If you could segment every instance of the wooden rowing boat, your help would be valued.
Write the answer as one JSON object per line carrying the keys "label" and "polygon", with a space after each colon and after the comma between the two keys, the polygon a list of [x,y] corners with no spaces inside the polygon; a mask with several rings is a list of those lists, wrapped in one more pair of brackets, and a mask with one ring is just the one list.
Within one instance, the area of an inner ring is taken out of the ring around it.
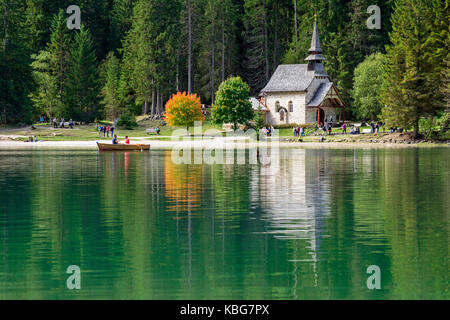
{"label": "wooden rowing boat", "polygon": [[150,145],[148,144],[110,144],[96,142],[100,151],[146,151],[150,150]]}

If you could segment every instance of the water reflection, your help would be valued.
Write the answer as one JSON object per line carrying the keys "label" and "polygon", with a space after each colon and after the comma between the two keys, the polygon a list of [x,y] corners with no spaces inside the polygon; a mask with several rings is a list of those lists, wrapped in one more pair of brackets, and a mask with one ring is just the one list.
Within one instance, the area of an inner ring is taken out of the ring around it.
{"label": "water reflection", "polygon": [[[270,175],[262,175],[260,165],[176,165],[171,160],[170,152],[154,151],[150,153],[34,152],[0,153],[0,234],[2,241],[0,256],[0,298],[138,298],[230,299],[393,298],[448,298],[448,263],[449,149],[416,150],[320,150],[282,149],[280,153],[280,170]],[[67,291],[65,269],[72,264],[80,265],[83,276],[81,292]],[[382,272],[382,291],[369,291],[366,286],[366,267],[373,264],[380,265]]]}

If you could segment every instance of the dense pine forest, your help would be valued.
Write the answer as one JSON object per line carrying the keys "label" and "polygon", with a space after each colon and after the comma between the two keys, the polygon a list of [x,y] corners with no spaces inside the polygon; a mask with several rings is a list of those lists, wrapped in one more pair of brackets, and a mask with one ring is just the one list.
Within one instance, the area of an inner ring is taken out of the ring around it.
{"label": "dense pine forest", "polygon": [[[382,116],[413,126],[424,116],[434,116],[448,105],[449,0],[176,0],[0,0],[1,15],[0,82],[0,123],[26,123],[40,115],[65,117],[87,122],[105,118],[113,119],[123,114],[162,114],[165,102],[177,91],[196,92],[204,104],[213,104],[219,84],[231,75],[239,75],[249,84],[252,94],[257,94],[266,83],[279,64],[304,63],[310,45],[313,23],[316,16],[325,58],[326,70],[340,90],[353,118]],[[81,10],[81,29],[75,30],[68,29],[66,8],[77,4]],[[366,9],[375,4],[381,9],[381,29],[368,29],[367,21],[371,15]],[[365,87],[371,87],[370,95],[377,97],[368,102]]]}

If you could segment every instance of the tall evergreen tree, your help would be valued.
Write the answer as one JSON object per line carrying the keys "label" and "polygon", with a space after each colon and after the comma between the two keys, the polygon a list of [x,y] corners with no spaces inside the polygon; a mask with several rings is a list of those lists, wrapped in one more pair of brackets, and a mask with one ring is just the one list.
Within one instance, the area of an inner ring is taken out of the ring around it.
{"label": "tall evergreen tree", "polygon": [[24,16],[26,12],[22,2],[18,0],[0,0],[0,15],[1,19],[0,30],[0,97],[0,123],[29,122],[31,114],[31,104],[28,95],[32,88],[32,83],[30,62],[30,47],[29,38],[23,30],[25,26]]}
{"label": "tall evergreen tree", "polygon": [[173,92],[175,88],[177,46],[180,33],[180,5],[179,1],[161,2],[155,0],[149,1],[139,0],[134,7],[133,24],[123,43],[123,79],[127,81],[129,86],[135,93],[135,100],[137,104],[141,104],[143,113],[148,113],[150,102],[152,106],[151,114],[161,114],[163,110],[163,99]]}
{"label": "tall evergreen tree", "polygon": [[50,120],[55,116],[61,116],[62,112],[62,104],[57,79],[52,73],[51,62],[51,54],[47,51],[42,51],[38,54],[32,55],[33,62],[30,64],[33,69],[33,77],[36,84],[36,90],[29,95],[35,107],[34,111],[36,115],[41,115],[45,114]]}
{"label": "tall evergreen tree", "polygon": [[25,23],[24,30],[29,38],[28,43],[29,43],[31,52],[35,53],[39,51],[44,48],[46,43],[45,32],[45,19],[44,4],[45,0],[26,0],[26,10]]}
{"label": "tall evergreen tree", "polygon": [[105,114],[108,118],[113,120],[117,118],[121,112],[122,103],[120,93],[120,60],[115,56],[114,52],[110,52],[107,56],[104,63],[103,67],[104,71],[104,85],[102,90],[103,102],[105,109]]}
{"label": "tall evergreen tree", "polygon": [[393,30],[391,37],[392,44],[387,48],[387,64],[385,76],[385,87],[383,93],[383,100],[386,104],[383,113],[388,125],[404,127],[405,129],[414,128],[414,134],[417,138],[419,131],[419,118],[433,116],[445,107],[440,94],[440,86],[436,86],[436,78],[441,79],[441,67],[436,67],[437,63],[442,65],[442,61],[437,61],[436,49],[432,41],[427,41],[432,34],[435,17],[433,6],[433,0],[398,0],[395,9],[392,20]]}
{"label": "tall evergreen tree", "polygon": [[97,59],[95,55],[94,47],[92,38],[88,29],[82,26],[80,31],[76,33],[72,50],[71,50],[69,59],[66,85],[64,93],[66,106],[65,116],[87,122],[93,121],[101,113],[99,97],[100,91],[100,84],[98,70]]}
{"label": "tall evergreen tree", "polygon": [[92,36],[95,51],[99,61],[103,60],[113,45],[109,42],[114,39],[110,37],[110,19],[112,8],[112,1],[98,0],[79,0],[79,4],[81,11],[81,16],[82,22],[90,32]]}
{"label": "tall evergreen tree", "polygon": [[110,43],[111,49],[116,49],[122,47],[121,41],[126,35],[126,34],[130,29],[132,25],[133,9],[135,1],[131,0],[114,0],[111,15],[111,45]]}
{"label": "tall evergreen tree", "polygon": [[47,49],[50,55],[50,60],[51,74],[55,77],[61,101],[61,105],[64,105],[63,96],[63,90],[67,80],[68,62],[72,43],[71,42],[71,38],[67,27],[65,14],[63,10],[60,10],[52,19],[50,41],[48,44]]}
{"label": "tall evergreen tree", "polygon": [[266,5],[266,0],[246,0],[244,3],[245,17],[244,15],[245,49],[245,62],[244,62],[247,73],[245,78],[251,88],[251,93],[259,92],[268,81],[271,75],[270,71],[269,50],[269,39],[268,35],[269,31],[268,18],[268,9]]}

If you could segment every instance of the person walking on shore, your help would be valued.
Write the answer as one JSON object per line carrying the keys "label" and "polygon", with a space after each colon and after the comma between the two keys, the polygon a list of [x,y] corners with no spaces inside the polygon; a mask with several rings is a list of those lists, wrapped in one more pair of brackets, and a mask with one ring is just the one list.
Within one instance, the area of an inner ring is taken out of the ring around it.
{"label": "person walking on shore", "polygon": [[111,136],[113,136],[115,128],[113,127],[115,126],[111,126],[110,130],[111,134]]}
{"label": "person walking on shore", "polygon": [[110,127],[108,126],[107,125],[106,130],[107,137],[109,137]]}
{"label": "person walking on shore", "polygon": [[103,126],[103,136],[106,137],[106,126]]}
{"label": "person walking on shore", "polygon": [[55,116],[53,119],[53,127],[56,128],[57,128],[57,119]]}
{"label": "person walking on shore", "polygon": [[343,133],[346,134],[346,130],[347,128],[345,122],[342,127]]}

